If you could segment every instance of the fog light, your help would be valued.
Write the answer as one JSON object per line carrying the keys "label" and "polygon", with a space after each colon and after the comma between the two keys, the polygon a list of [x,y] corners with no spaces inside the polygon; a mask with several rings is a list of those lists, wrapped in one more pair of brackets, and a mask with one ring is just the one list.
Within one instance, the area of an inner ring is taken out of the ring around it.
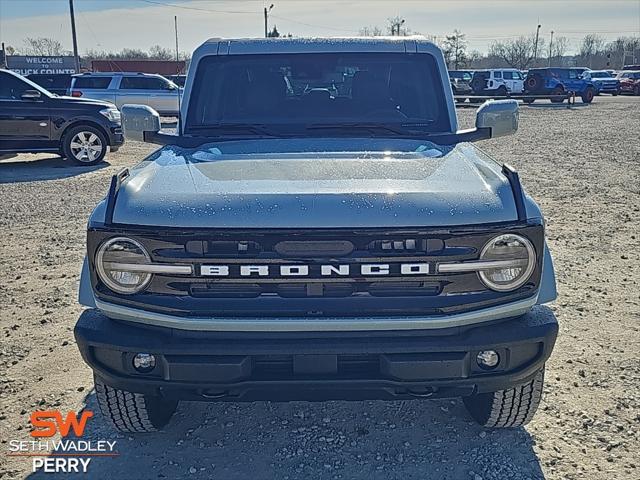
{"label": "fog light", "polygon": [[136,370],[141,373],[146,373],[150,372],[154,368],[156,364],[156,360],[154,355],[146,353],[139,353],[134,356],[133,361],[133,365]]}
{"label": "fog light", "polygon": [[485,351],[480,351],[477,355],[477,363],[481,368],[486,369],[492,369],[498,365],[500,358],[497,352],[493,350],[487,350]]}

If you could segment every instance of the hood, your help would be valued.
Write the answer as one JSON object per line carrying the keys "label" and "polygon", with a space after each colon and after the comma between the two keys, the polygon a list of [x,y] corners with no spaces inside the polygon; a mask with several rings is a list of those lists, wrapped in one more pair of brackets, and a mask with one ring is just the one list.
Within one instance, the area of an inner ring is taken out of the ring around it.
{"label": "hood", "polygon": [[78,105],[93,105],[104,108],[107,107],[114,107],[114,104],[109,102],[87,98],[76,97],[66,96],[56,96],[51,98],[51,101],[55,102],[59,105],[71,106]]}
{"label": "hood", "polygon": [[518,218],[510,185],[499,165],[471,144],[461,144],[453,148],[420,147],[418,151],[330,152],[223,154],[215,147],[193,150],[165,147],[133,169],[119,190],[113,216],[114,223],[154,226],[201,228],[314,228],[451,226],[513,221]]}

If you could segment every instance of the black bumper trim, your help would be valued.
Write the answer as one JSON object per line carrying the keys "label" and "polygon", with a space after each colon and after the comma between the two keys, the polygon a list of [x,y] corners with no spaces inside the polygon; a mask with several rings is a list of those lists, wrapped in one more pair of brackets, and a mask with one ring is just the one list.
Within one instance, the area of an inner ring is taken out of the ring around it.
{"label": "black bumper trim", "polygon": [[[500,390],[528,381],[540,369],[551,354],[558,331],[557,320],[549,308],[539,305],[523,316],[501,322],[451,330],[445,334],[430,331],[396,332],[348,333],[329,335],[316,332],[307,334],[255,334],[203,332],[185,332],[173,329],[141,326],[112,320],[95,310],[84,311],[75,328],[76,340],[84,360],[106,384],[125,390],[186,400],[254,401],[259,400],[393,399],[458,396]],[[159,367],[149,375],[137,374],[130,365],[134,352],[148,352],[160,356]],[[475,352],[487,349],[497,350],[502,358],[500,366],[493,372],[482,371],[475,363]],[[374,369],[340,369],[341,360],[346,366],[351,358],[367,358]],[[318,371],[306,371],[304,359],[311,355],[328,360]],[[276,370],[263,375],[258,366],[265,359],[281,362]],[[296,365],[303,365],[295,371],[286,365]]]}

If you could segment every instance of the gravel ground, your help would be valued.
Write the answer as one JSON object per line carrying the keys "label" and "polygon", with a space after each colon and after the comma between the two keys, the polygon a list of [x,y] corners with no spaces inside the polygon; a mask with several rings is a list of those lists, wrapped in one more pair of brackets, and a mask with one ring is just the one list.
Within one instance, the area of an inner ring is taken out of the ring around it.
{"label": "gravel ground", "polygon": [[[524,429],[491,432],[473,424],[458,400],[398,402],[368,402],[213,404],[184,403],[166,431],[157,435],[123,436],[112,432],[98,413],[90,370],[82,363],[71,332],[80,309],[75,299],[84,245],[86,220],[93,206],[106,192],[110,176],[124,166],[134,164],[155,147],[131,142],[98,167],[69,167],[57,157],[24,155],[0,163],[0,232],[0,330],[0,479],[32,476],[30,460],[6,458],[10,439],[29,440],[29,412],[46,409],[77,410],[85,407],[96,412],[83,439],[116,439],[120,457],[91,460],[91,478],[240,478],[501,479],[639,479],[640,391],[639,321],[640,317],[640,99],[601,97],[588,107],[553,108],[548,105],[521,108],[521,130],[513,137],[484,142],[483,147],[499,160],[516,166],[528,190],[540,202],[548,221],[548,241],[555,259],[560,297],[553,307],[561,323],[559,339],[547,370],[545,396],[536,418]],[[473,109],[460,109],[462,123],[472,125]]]}

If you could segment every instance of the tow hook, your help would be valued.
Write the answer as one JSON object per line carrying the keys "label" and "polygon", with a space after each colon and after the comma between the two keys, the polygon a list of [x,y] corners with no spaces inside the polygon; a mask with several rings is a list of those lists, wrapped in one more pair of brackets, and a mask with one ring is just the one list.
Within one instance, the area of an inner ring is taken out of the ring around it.
{"label": "tow hook", "polygon": [[217,399],[225,397],[229,395],[229,391],[215,392],[211,392],[203,391],[202,393],[201,391],[201,396],[208,399]]}
{"label": "tow hook", "polygon": [[433,389],[421,391],[413,391],[411,390],[407,391],[407,394],[414,397],[421,398],[428,398],[432,396],[436,393],[436,390],[432,388]]}

